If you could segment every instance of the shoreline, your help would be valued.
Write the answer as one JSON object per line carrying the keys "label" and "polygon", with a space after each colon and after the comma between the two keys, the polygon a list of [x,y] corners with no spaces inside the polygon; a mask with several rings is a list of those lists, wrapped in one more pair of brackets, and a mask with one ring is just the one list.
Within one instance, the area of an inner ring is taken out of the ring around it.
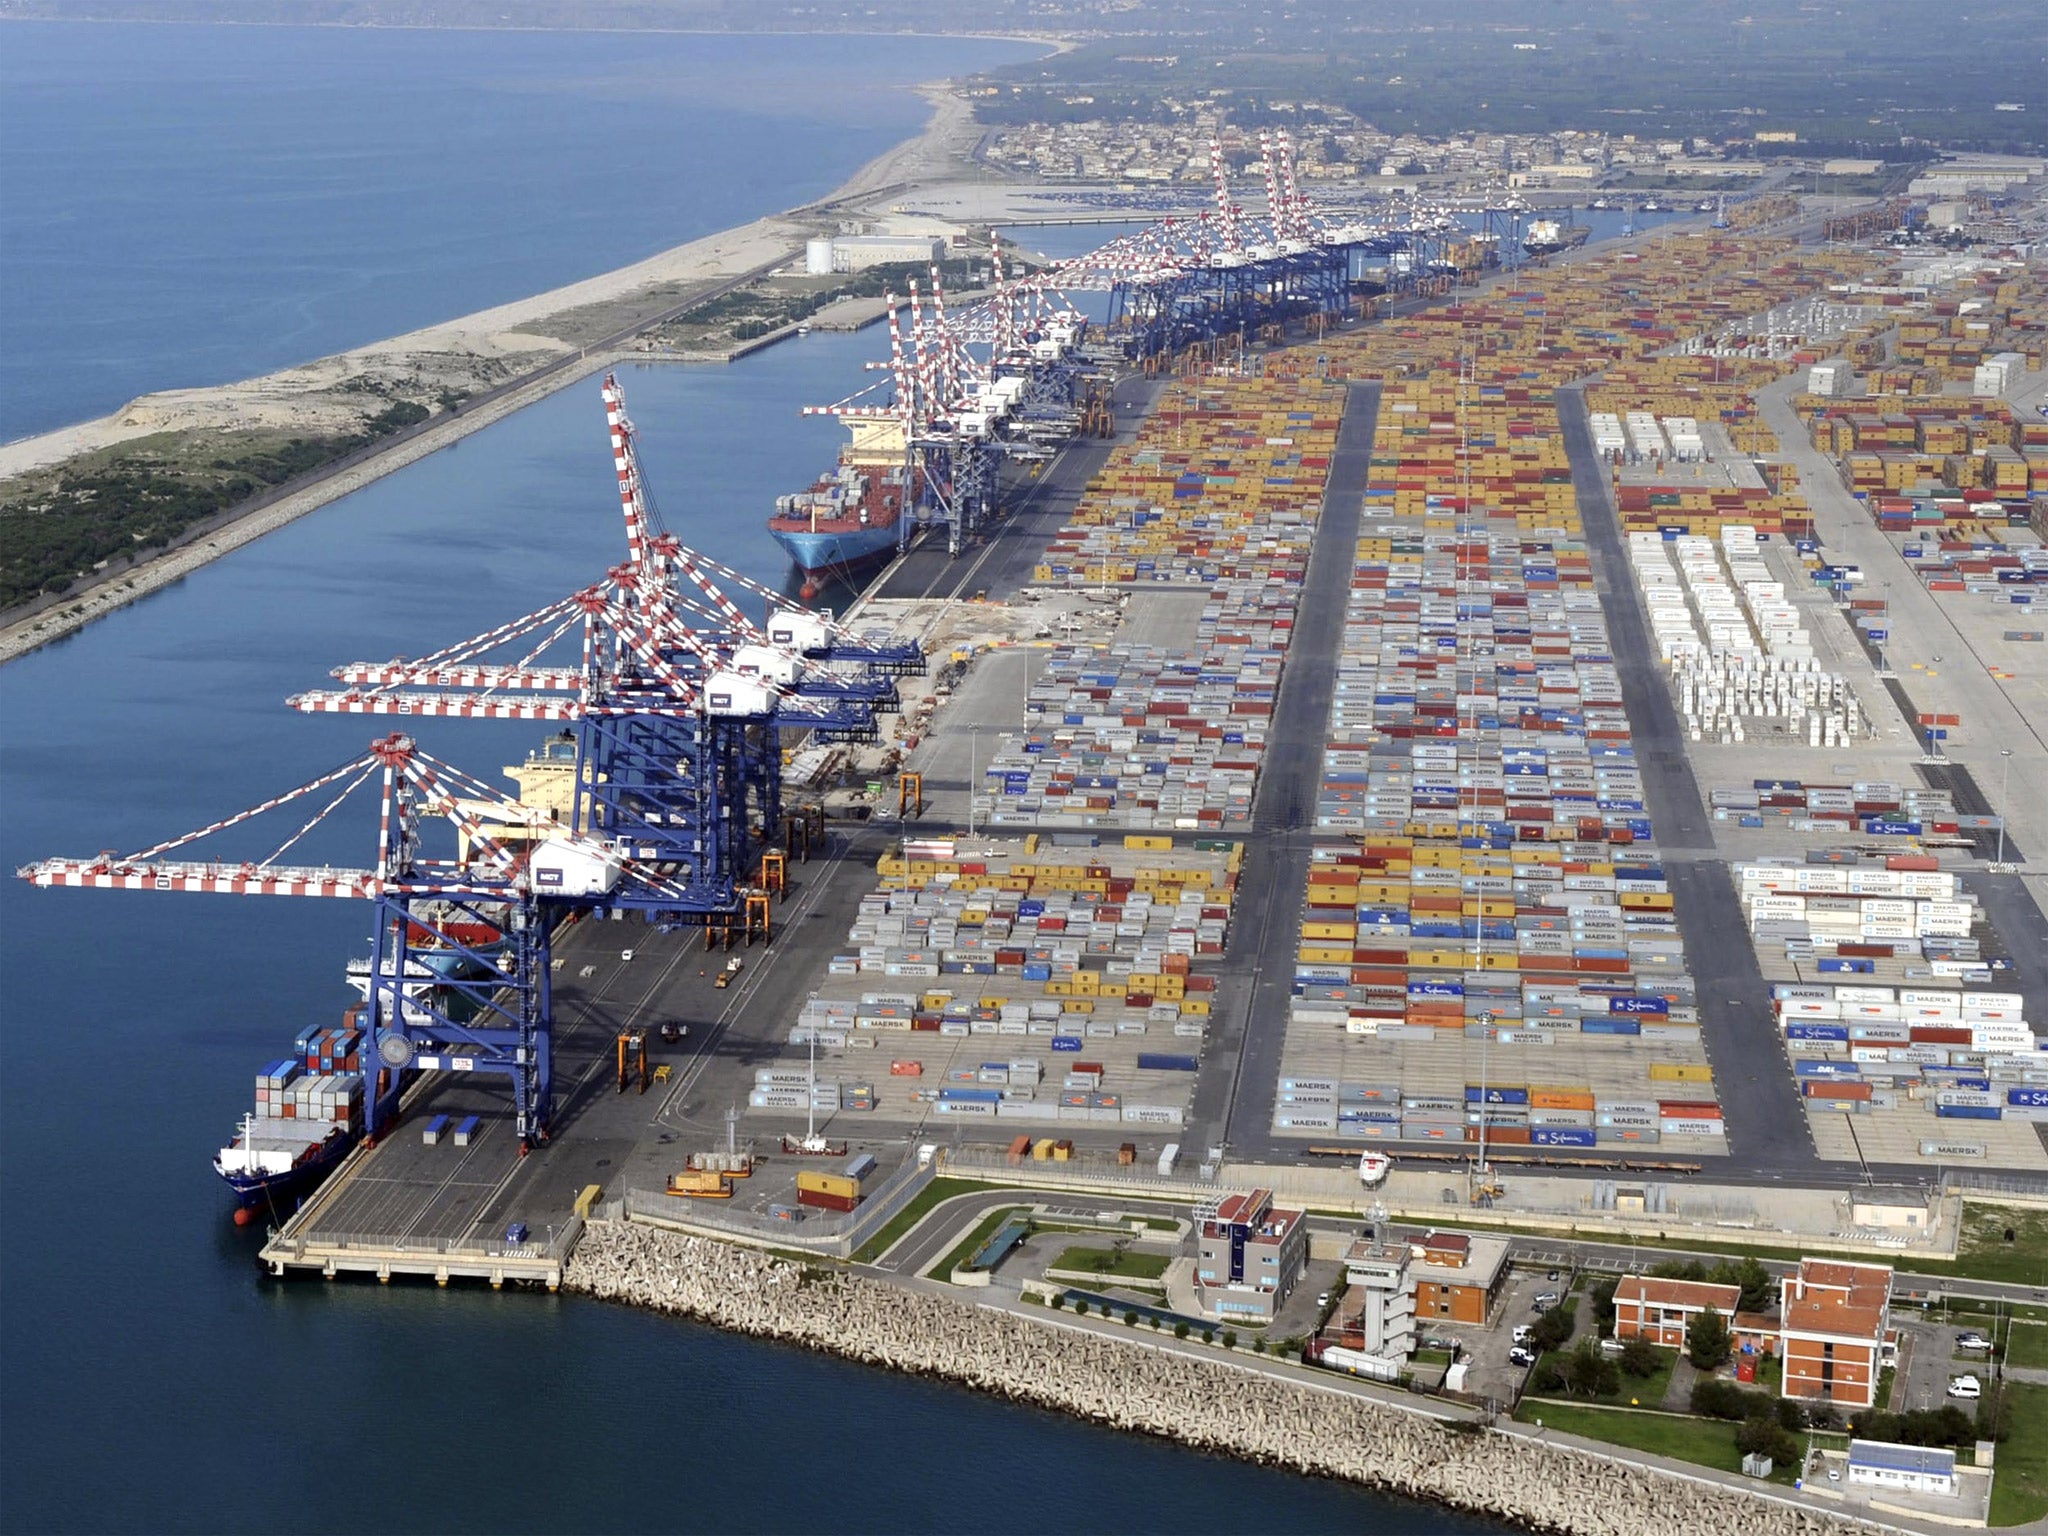
{"label": "shoreline", "polygon": [[[564,1271],[562,1291],[960,1386],[1115,1429],[1153,1436],[1198,1451],[1338,1481],[1523,1528],[1591,1536],[1668,1536],[1673,1531],[1738,1530],[1763,1536],[1855,1536],[1900,1529],[1799,1503],[1788,1496],[1650,1458],[1626,1458],[1547,1433],[1495,1428],[1287,1369],[1248,1367],[1207,1346],[967,1301],[934,1282],[890,1282],[850,1269],[794,1263],[779,1256],[635,1223],[600,1219],[590,1223]],[[1055,1330],[1070,1346],[1057,1352],[1045,1347]]]}
{"label": "shoreline", "polygon": [[[326,390],[364,370],[395,366],[418,369],[426,357],[454,367],[489,368],[508,358],[528,364],[455,412],[437,412],[415,428],[341,458],[188,528],[168,548],[138,564],[105,571],[63,593],[22,605],[0,625],[0,665],[41,648],[251,542],[619,361],[647,357],[624,346],[633,334],[795,259],[818,221],[849,207],[935,183],[978,135],[971,104],[954,94],[950,81],[928,81],[906,87],[931,107],[923,129],[860,166],[824,197],[667,248],[641,260],[520,299],[252,379],[147,394],[106,416],[0,445],[0,481],[37,473],[150,436],[213,430],[309,429],[304,418],[327,405]],[[625,326],[580,344],[549,333],[548,324],[606,313],[680,284],[697,289],[659,311],[635,314]]]}

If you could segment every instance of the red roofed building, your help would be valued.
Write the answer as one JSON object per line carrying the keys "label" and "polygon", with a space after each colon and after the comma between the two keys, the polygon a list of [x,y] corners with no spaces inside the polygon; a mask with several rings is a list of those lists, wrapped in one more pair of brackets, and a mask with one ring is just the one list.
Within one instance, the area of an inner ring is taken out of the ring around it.
{"label": "red roofed building", "polygon": [[1615,1338],[1625,1340],[1641,1336],[1662,1347],[1684,1348],[1688,1332],[1692,1321],[1711,1306],[1732,1328],[1741,1293],[1739,1286],[1629,1275],[1617,1285],[1614,1296]]}
{"label": "red roofed building", "polygon": [[1802,1259],[1798,1272],[1782,1281],[1781,1353],[1783,1360],[1782,1393],[1789,1398],[1824,1401],[1852,1409],[1873,1407],[1881,1371],[1883,1342],[1889,1326],[1890,1267],[1834,1260]]}
{"label": "red roofed building", "polygon": [[1303,1211],[1275,1208],[1269,1190],[1254,1190],[1247,1194],[1226,1196],[1209,1209],[1197,1211],[1196,1236],[1195,1292],[1201,1309],[1225,1317],[1269,1320],[1298,1283],[1306,1261],[1308,1241]]}

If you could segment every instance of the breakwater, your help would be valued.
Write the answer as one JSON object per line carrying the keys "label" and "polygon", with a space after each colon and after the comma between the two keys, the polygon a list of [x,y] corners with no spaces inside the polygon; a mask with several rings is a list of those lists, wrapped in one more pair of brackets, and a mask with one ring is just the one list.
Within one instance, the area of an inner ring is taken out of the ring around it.
{"label": "breakwater", "polygon": [[757,1251],[637,1225],[593,1221],[565,1270],[564,1289],[959,1384],[1200,1449],[1332,1478],[1574,1536],[1667,1536],[1674,1531],[1740,1530],[1758,1536],[1832,1536],[1878,1529],[1862,1522],[1545,1441],[1447,1424],[1426,1413],[1145,1342],[1046,1323],[844,1271],[810,1268]]}

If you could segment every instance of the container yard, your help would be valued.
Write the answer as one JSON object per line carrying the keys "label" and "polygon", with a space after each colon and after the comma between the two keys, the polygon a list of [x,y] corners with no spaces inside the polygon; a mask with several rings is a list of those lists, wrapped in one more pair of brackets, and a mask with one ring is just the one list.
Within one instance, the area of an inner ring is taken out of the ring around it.
{"label": "container yard", "polygon": [[1318,847],[1310,867],[1273,1130],[1284,1135],[1562,1147],[1657,1146],[1667,1137],[1695,1153],[1726,1149],[1672,899],[1660,866],[1548,391],[1519,387],[1471,402],[1431,380],[1387,389],[1346,613],[1316,816],[1319,833],[1351,833],[1352,842]]}
{"label": "container yard", "polygon": [[1131,835],[1114,842],[1029,838],[910,839],[878,863],[879,888],[863,899],[841,949],[794,1020],[781,1059],[756,1069],[747,1108],[762,1115],[801,1116],[834,1132],[875,1122],[917,1126],[990,1120],[1179,1127],[1185,1117],[1209,1024],[1243,845]]}
{"label": "container yard", "polygon": [[[1119,437],[1041,549],[1010,551],[982,602],[934,599],[887,615],[948,669],[866,748],[802,749],[786,767],[819,786],[861,775],[820,864],[792,858],[770,945],[735,972],[701,934],[575,925],[557,951],[558,1074],[604,1082],[505,1186],[486,1093],[445,1079],[407,1109],[408,1125],[472,1125],[471,1143],[404,1135],[357,1154],[273,1263],[323,1265],[364,1232],[443,1242],[504,1217],[507,1231],[589,1195],[590,1147],[673,1210],[825,1223],[857,1218],[920,1141],[998,1141],[1030,1161],[1108,1141],[1149,1167],[1171,1142],[1284,1160],[1331,1143],[1681,1158],[1755,1159],[1730,1126],[1743,1097],[1796,1096],[1813,1144],[1769,1147],[1770,1177],[1824,1160],[2042,1167],[2039,1057],[1987,909],[1930,847],[1965,836],[1969,792],[1914,772],[1923,743],[1888,722],[1865,650],[1878,610],[1833,610],[1852,585],[1816,543],[1814,510],[1756,395],[1843,352],[1814,421],[1854,420],[1874,341],[1911,305],[1817,303],[1830,286],[1883,283],[1888,257],[1710,234],[1507,279],[1455,302],[1174,379]],[[1938,581],[2010,590],[2033,565],[2017,548],[1970,548],[1944,511]],[[742,1173],[699,1160],[733,1136],[769,1148]],[[1703,868],[1739,849],[1737,887],[1703,906]],[[1827,310],[1825,335],[1787,338],[1782,316]],[[1698,759],[1704,773],[1677,804],[1669,760]],[[1609,622],[1615,590],[1643,614],[1640,637]],[[1579,380],[1592,446],[1567,449]],[[1286,978],[1279,1008],[1251,1005],[1262,974]],[[1590,505],[1611,490],[1614,529],[1587,530]],[[258,1084],[263,1104],[288,1102],[290,1078]],[[1807,865],[1817,840],[1856,865]],[[1773,777],[1734,755],[1767,748]],[[808,1132],[831,1157],[788,1152]],[[1898,839],[1890,860],[1856,847]]]}

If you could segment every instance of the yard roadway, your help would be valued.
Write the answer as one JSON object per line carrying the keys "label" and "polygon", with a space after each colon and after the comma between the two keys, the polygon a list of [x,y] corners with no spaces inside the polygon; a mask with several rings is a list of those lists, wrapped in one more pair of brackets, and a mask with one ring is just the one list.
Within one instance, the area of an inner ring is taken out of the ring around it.
{"label": "yard roadway", "polygon": [[1712,1064],[1731,1153],[1724,1166],[1762,1176],[1816,1177],[1826,1166],[1818,1157],[1770,1006],[1769,996],[1727,866],[1715,855],[1711,824],[1686,751],[1674,701],[1655,660],[1640,599],[1626,555],[1607,470],[1593,448],[1583,390],[1559,390],[1558,410],[1644,789],[1683,936],[1688,967],[1698,982],[1703,1043]]}
{"label": "yard roadway", "polygon": [[1324,746],[1380,399],[1378,384],[1353,384],[1349,388],[1254,803],[1252,837],[1239,883],[1219,999],[1224,1022],[1209,1049],[1214,1068],[1204,1073],[1195,1098],[1192,1127],[1205,1133],[1222,1126],[1224,1142],[1239,1156],[1272,1156],[1284,1152],[1270,1132],[1291,996],[1299,913],[1303,910]]}
{"label": "yard roadway", "polygon": [[1027,585],[1048,541],[1068,522],[1084,489],[1105,464],[1114,446],[1130,441],[1151,412],[1162,384],[1134,375],[1118,382],[1111,391],[1117,430],[1111,439],[1075,439],[1060,451],[1037,480],[1012,493],[1012,510],[990,528],[984,545],[950,557],[942,537],[928,537],[895,562],[878,581],[869,596],[884,599],[929,598],[968,598],[982,592],[1000,600]]}
{"label": "yard roadway", "polygon": [[[616,1196],[630,1160],[640,1184],[681,1166],[664,1145],[679,1135],[695,1146],[722,1144],[726,1106],[744,1102],[756,1067],[779,1058],[786,1032],[816,980],[815,962],[847,929],[886,838],[865,830],[848,837],[835,833],[828,857],[791,865],[791,895],[774,909],[781,928],[772,948],[736,949],[748,962],[737,986],[716,990],[711,977],[726,957],[704,951],[701,929],[662,935],[639,923],[584,922],[568,929],[555,945],[555,1138],[521,1158],[511,1132],[504,1078],[440,1073],[414,1098],[401,1123],[324,1194],[294,1235],[317,1241],[380,1238],[416,1242],[482,1242],[498,1239],[512,1220],[525,1221],[537,1241],[567,1218],[578,1192],[593,1182]],[[670,1064],[673,1081],[642,1094],[616,1092],[616,1035],[628,1027],[648,1030],[650,1061]],[[439,1114],[482,1117],[479,1135],[468,1148],[423,1144],[421,1130]],[[659,1041],[658,1026],[671,1020],[689,1025],[689,1037],[676,1045]],[[791,964],[768,963],[787,949]]]}

